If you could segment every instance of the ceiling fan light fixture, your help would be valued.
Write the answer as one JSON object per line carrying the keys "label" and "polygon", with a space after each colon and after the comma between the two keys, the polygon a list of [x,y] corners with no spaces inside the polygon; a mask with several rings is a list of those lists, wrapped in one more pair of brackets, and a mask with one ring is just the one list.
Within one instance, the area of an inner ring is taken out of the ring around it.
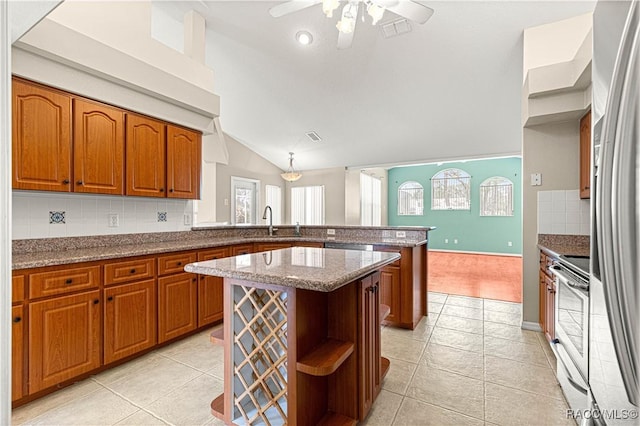
{"label": "ceiling fan light fixture", "polygon": [[384,14],[385,8],[377,5],[370,2],[368,2],[367,5],[367,12],[372,19],[372,25],[376,25],[382,18]]}
{"label": "ceiling fan light fixture", "polygon": [[289,162],[289,166],[286,172],[281,174],[281,177],[285,180],[289,182],[293,182],[298,180],[302,177],[301,173],[296,171],[293,167],[293,157],[294,153],[293,152],[289,152],[290,157]]}
{"label": "ceiling fan light fixture", "polygon": [[322,7],[324,14],[325,12],[326,17],[331,18],[333,17],[333,11],[337,9],[339,6],[339,0],[322,0]]}
{"label": "ceiling fan light fixture", "polygon": [[313,42],[313,38],[311,34],[308,31],[302,30],[296,34],[296,39],[300,44],[305,45],[309,45]]}

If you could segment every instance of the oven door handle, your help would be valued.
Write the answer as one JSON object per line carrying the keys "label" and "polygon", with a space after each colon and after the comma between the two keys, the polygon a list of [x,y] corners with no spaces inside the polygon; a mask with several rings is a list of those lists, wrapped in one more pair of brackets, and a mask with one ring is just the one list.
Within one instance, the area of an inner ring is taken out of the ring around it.
{"label": "oven door handle", "polygon": [[573,387],[584,395],[588,395],[588,389],[585,388],[573,378],[570,370],[566,364],[563,356],[558,352],[560,347],[566,354],[566,350],[563,347],[561,342],[557,338],[552,341],[554,345],[556,350],[557,358],[560,362],[562,366],[565,371],[567,380]]}

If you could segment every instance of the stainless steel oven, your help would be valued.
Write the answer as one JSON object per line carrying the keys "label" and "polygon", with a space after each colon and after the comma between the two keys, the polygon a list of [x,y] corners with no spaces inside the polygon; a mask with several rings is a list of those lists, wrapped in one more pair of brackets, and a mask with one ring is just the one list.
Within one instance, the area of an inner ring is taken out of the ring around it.
{"label": "stainless steel oven", "polygon": [[552,345],[557,358],[557,376],[569,405],[574,412],[588,409],[588,370],[589,286],[588,275],[586,276],[577,268],[571,266],[562,260],[554,264],[550,269],[554,276],[556,285],[555,330],[556,337]]}

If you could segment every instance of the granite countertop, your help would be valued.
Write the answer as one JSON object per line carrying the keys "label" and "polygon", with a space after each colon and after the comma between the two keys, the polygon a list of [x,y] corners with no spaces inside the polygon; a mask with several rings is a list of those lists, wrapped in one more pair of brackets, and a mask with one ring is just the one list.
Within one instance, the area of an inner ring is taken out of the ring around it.
{"label": "granite countertop", "polygon": [[64,239],[60,239],[61,246],[58,250],[44,251],[31,251],[24,253],[13,253],[12,258],[12,269],[16,270],[103,260],[167,253],[188,250],[210,248],[240,244],[251,244],[255,242],[273,243],[284,242],[333,242],[359,244],[374,244],[398,247],[413,247],[426,244],[427,240],[370,238],[360,237],[333,239],[314,237],[277,236],[273,237],[263,236],[233,236],[229,237],[201,238],[186,238],[168,241],[128,243],[126,239],[119,244],[105,245],[98,247],[81,247],[68,249],[64,244]]}
{"label": "granite countertop", "polygon": [[325,292],[333,291],[342,286],[399,259],[400,255],[396,253],[334,249],[295,247],[266,252],[255,253],[208,261],[192,263],[185,266],[185,271],[194,273],[224,277],[309,290]]}
{"label": "granite countertop", "polygon": [[541,234],[538,237],[538,248],[555,257],[564,256],[590,256],[590,240],[589,236],[579,235],[563,235]]}

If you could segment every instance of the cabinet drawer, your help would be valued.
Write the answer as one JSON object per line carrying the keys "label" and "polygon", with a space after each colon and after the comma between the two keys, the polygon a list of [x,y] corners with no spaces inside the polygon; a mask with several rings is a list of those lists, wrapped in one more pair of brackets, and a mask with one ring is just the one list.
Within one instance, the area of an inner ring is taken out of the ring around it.
{"label": "cabinet drawer", "polygon": [[155,263],[153,258],[149,258],[147,259],[142,259],[106,264],[104,268],[104,284],[107,285],[122,283],[154,277],[155,273]]}
{"label": "cabinet drawer", "polygon": [[229,249],[225,247],[226,248],[219,248],[202,251],[198,253],[198,261],[204,261],[223,258],[225,257],[229,257]]}
{"label": "cabinet drawer", "polygon": [[231,247],[231,255],[234,256],[246,254],[253,253],[253,244],[239,244],[241,245],[236,245]]}
{"label": "cabinet drawer", "polygon": [[195,252],[187,252],[189,253],[172,254],[174,255],[164,256],[158,257],[158,275],[165,275],[175,273],[184,272],[184,266],[190,263],[196,262],[197,258]]}
{"label": "cabinet drawer", "polygon": [[62,294],[80,290],[95,288],[99,286],[100,280],[100,266],[92,266],[88,267],[72,268],[29,274],[29,298],[35,298],[44,297],[52,295]]}
{"label": "cabinet drawer", "polygon": [[25,275],[16,275],[12,277],[12,303],[20,302],[24,300],[25,292]]}

